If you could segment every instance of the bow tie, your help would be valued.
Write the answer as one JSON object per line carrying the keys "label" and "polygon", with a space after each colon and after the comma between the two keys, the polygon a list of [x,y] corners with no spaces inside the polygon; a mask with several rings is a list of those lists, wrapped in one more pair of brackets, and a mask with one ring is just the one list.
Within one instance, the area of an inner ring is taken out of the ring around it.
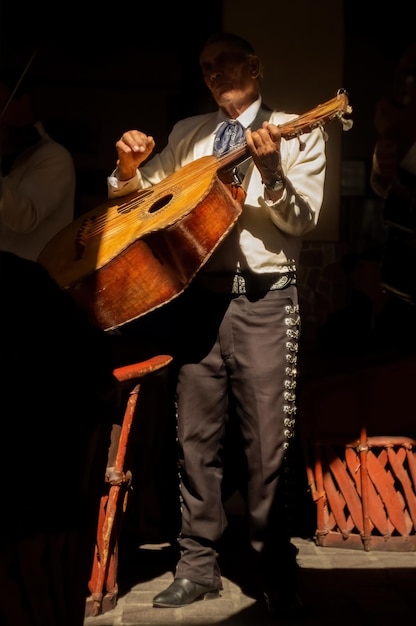
{"label": "bow tie", "polygon": [[213,150],[213,155],[220,156],[231,150],[232,150],[245,143],[245,130],[239,122],[234,120],[230,120],[222,123],[216,133]]}

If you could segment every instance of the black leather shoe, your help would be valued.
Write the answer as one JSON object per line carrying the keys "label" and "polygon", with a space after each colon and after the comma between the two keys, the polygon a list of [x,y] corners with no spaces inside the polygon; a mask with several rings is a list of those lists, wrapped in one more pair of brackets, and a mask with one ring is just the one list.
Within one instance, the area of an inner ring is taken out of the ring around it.
{"label": "black leather shoe", "polygon": [[219,588],[199,584],[185,578],[176,578],[169,587],[154,597],[153,602],[153,607],[170,608],[176,608],[188,605],[198,600],[209,599],[215,599],[219,597]]}
{"label": "black leather shoe", "polygon": [[297,592],[295,591],[289,591],[276,592],[265,592],[264,595],[266,602],[269,615],[274,618],[280,621],[293,622],[301,621],[305,616],[305,610],[302,602]]}

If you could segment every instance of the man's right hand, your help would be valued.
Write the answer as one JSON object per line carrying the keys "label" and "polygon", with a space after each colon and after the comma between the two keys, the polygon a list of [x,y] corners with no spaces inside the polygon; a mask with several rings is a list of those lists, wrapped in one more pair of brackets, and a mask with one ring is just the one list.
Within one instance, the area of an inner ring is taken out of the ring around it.
{"label": "man's right hand", "polygon": [[142,162],[146,160],[153,150],[155,145],[155,142],[152,136],[148,136],[137,130],[132,130],[124,132],[121,139],[116,142],[116,148],[118,156],[116,175],[120,181],[127,180],[134,177],[137,169]]}

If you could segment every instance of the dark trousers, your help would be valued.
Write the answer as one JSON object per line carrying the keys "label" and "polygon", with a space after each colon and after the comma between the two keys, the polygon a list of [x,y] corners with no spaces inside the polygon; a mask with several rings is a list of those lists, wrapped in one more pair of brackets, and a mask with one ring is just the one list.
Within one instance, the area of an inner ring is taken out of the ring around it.
{"label": "dark trousers", "polygon": [[281,490],[284,462],[294,427],[296,359],[299,325],[296,287],[292,285],[286,289],[267,292],[258,296],[215,294],[191,285],[178,303],[176,324],[178,345],[176,359],[178,367],[177,390],[177,427],[180,457],[182,524],[179,542],[181,554],[175,577],[188,578],[205,585],[221,585],[221,576],[217,560],[218,545],[227,524],[222,498],[223,460],[223,447],[231,397],[242,438],[248,467],[247,500],[251,545],[262,561],[266,574],[277,568],[279,558],[284,568],[291,553],[290,542],[284,523],[283,506],[277,495]]}

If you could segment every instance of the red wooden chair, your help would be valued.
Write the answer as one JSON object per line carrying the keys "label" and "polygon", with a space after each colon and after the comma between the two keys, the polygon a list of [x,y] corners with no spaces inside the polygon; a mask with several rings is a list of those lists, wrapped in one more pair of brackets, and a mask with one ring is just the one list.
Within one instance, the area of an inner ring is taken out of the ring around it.
{"label": "red wooden chair", "polygon": [[118,368],[114,370],[114,374],[124,388],[128,388],[128,397],[123,419],[120,430],[113,431],[109,454],[109,459],[105,477],[106,493],[101,497],[97,529],[96,544],[91,575],[88,587],[91,594],[87,599],[86,606],[86,616],[96,616],[114,608],[116,604],[118,591],[117,578],[118,552],[118,540],[123,514],[126,508],[129,487],[131,480],[131,472],[124,467],[125,458],[129,435],[138,404],[138,398],[142,379],[165,367],[172,361],[172,357],[168,355],[158,355],[147,360]]}

